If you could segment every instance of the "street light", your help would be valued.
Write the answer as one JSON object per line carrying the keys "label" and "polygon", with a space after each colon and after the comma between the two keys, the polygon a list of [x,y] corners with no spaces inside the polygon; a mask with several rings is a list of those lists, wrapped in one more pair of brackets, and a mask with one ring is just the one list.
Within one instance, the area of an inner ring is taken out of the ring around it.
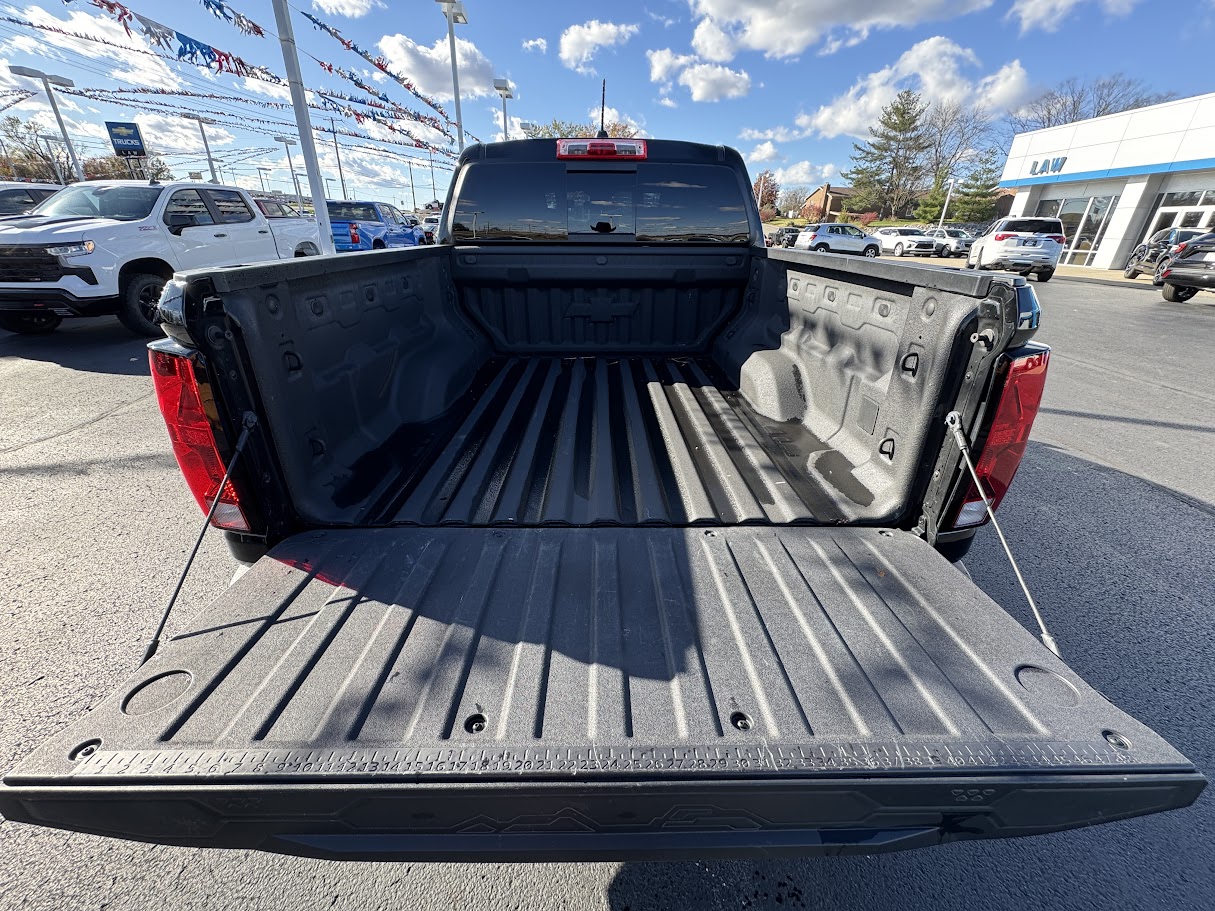
{"label": "street light", "polygon": [[186,113],[181,115],[185,119],[189,119],[197,121],[208,162],[212,179],[212,183],[219,183],[216,170],[216,166],[212,156],[206,134],[204,125],[209,124],[213,125],[217,122],[212,119],[206,118],[200,115]]}
{"label": "street light", "polygon": [[56,98],[51,88],[52,84],[67,88],[74,88],[74,82],[65,77],[45,73],[35,69],[19,66],[10,66],[9,69],[12,74],[41,80],[62,134],[72,164],[78,180],[85,180],[84,173],[68,134],[57,104]]}
{"label": "street light", "polygon": [[285,148],[291,175],[297,198],[297,204],[300,210],[303,211],[301,192],[290,151],[290,146],[298,144],[295,140],[285,136],[275,136],[273,140],[283,143]]}
{"label": "street light", "polygon": [[950,177],[948,181],[949,185],[946,198],[940,216],[938,224],[938,230],[942,227],[943,223],[951,198],[955,182],[955,178]]}
{"label": "street light", "polygon": [[465,144],[463,131],[456,48],[454,29],[455,24],[468,24],[468,19],[463,3],[458,0],[435,0],[443,5],[443,11],[448,24],[449,48],[452,68],[454,101],[459,144],[459,148],[462,152]]}
{"label": "street light", "polygon": [[502,99],[503,123],[503,139],[509,139],[509,126],[507,118],[506,100],[514,97],[511,88],[511,83],[505,79],[495,79],[493,82],[494,89],[498,92]]}
{"label": "street light", "polygon": [[54,153],[51,143],[61,141],[60,137],[52,136],[45,134],[38,134],[38,138],[42,139],[46,143],[48,155],[57,180],[62,185],[67,185],[65,181]]}
{"label": "street light", "polygon": [[521,130],[524,132],[525,136],[532,131],[539,129],[539,125],[533,122],[527,121],[521,121],[520,126]]}
{"label": "street light", "polygon": [[270,172],[273,169],[266,167],[258,166],[257,169],[261,183],[262,191],[265,195],[266,191],[265,174]]}
{"label": "street light", "polygon": [[325,184],[326,194],[327,198],[332,198],[332,193],[330,185],[333,179],[332,177],[324,177],[323,179]]}

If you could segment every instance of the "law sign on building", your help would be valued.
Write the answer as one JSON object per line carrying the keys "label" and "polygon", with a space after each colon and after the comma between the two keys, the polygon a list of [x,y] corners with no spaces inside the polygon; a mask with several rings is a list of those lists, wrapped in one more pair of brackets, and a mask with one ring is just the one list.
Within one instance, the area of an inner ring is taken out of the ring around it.
{"label": "law sign on building", "polygon": [[146,151],[137,123],[126,123],[106,122],[106,126],[115,154],[121,157],[146,156]]}

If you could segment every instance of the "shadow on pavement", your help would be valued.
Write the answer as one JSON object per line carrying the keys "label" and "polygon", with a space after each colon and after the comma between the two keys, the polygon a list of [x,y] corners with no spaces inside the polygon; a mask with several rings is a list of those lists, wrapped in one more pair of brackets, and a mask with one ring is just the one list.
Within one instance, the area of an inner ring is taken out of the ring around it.
{"label": "shadow on pavement", "polygon": [[[1215,640],[1215,562],[1210,558],[1215,516],[1176,499],[1157,486],[1040,443],[1033,442],[1001,513],[1002,525],[1067,663],[1113,702],[1155,728],[1211,777],[1215,772],[1215,727],[1209,707],[1215,703],[1215,675],[1211,675],[1211,642]],[[941,847],[888,855],[721,862],[623,864],[608,888],[609,906],[617,911],[730,908],[928,909],[932,911],[1083,907],[1212,908],[1211,856],[1215,856],[1215,800],[1209,787],[1193,807],[1177,812],[1022,840],[961,842]],[[1027,627],[1034,628],[1022,594],[992,532],[984,530],[966,561],[977,583]]]}
{"label": "shadow on pavement", "polygon": [[17,335],[0,329],[0,359],[12,357],[53,363],[76,371],[122,375],[149,375],[146,345],[151,339],[136,337],[112,317],[90,319],[67,320],[52,334],[40,336]]}

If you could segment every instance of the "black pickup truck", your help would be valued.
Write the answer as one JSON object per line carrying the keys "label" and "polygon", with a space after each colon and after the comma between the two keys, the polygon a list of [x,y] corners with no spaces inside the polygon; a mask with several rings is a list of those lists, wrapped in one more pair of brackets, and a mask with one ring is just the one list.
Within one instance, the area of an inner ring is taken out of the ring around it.
{"label": "black pickup truck", "polygon": [[171,282],[160,305],[168,338],[151,345],[152,372],[175,452],[193,492],[250,568],[212,604],[202,607],[113,695],[27,757],[0,786],[0,809],[10,820],[165,844],[246,848],[328,858],[486,860],[622,859],[867,852],[1054,831],[1187,806],[1206,784],[1191,762],[1088,685],[951,563],[986,516],[945,418],[956,411],[993,499],[1007,492],[1039,405],[1050,352],[1032,341],[1040,310],[1023,278],[765,248],[745,169],[734,150],[672,141],[532,140],[472,146],[461,155],[436,246],[188,273]]}

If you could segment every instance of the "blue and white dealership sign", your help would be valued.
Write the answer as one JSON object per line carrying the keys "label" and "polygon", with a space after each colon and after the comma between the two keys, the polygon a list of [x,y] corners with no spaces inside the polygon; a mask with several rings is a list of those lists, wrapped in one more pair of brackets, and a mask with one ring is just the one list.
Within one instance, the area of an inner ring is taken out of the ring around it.
{"label": "blue and white dealership sign", "polygon": [[134,156],[146,156],[146,150],[137,123],[126,123],[106,122],[106,126],[115,154],[121,157]]}

